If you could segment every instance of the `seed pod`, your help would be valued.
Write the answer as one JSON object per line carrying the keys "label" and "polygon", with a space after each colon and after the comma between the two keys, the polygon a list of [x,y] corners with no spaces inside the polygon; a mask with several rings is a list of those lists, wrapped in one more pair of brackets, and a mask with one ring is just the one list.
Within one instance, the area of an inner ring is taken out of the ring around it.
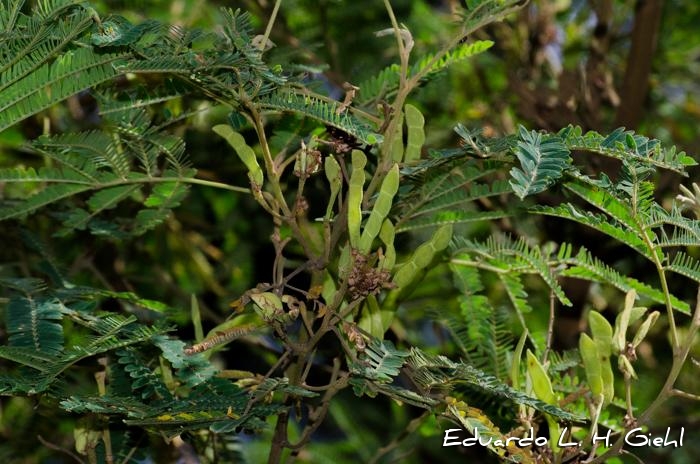
{"label": "seed pod", "polygon": [[375,203],[373,208],[362,232],[358,247],[359,251],[365,254],[369,253],[373,242],[380,230],[384,220],[389,213],[393,204],[393,199],[399,187],[399,168],[398,164],[394,164],[385,177],[383,181]]}
{"label": "seed pod", "polygon": [[599,356],[601,369],[601,379],[603,383],[603,407],[610,403],[611,403],[614,397],[614,374],[612,368],[610,357],[599,352]]}
{"label": "seed pod", "polygon": [[407,263],[402,265],[395,274],[393,280],[398,288],[407,287],[419,273],[423,269],[430,264],[435,254],[443,250],[448,246],[452,236],[452,224],[448,224],[442,226],[438,229],[430,240],[420,245],[415,251]]}
{"label": "seed pod", "polygon": [[593,339],[596,343],[599,354],[609,357],[612,351],[612,343],[613,331],[611,326],[607,319],[598,312],[592,310],[589,314],[589,323],[593,337]]}
{"label": "seed pod", "polygon": [[522,357],[522,353],[528,334],[527,327],[523,332],[516,346],[515,350],[513,354],[513,359],[510,372],[511,382],[514,389],[519,390],[520,386],[520,361]]}
{"label": "seed pod", "polygon": [[618,355],[618,368],[624,375],[632,378],[637,379],[636,373],[632,365],[627,356],[623,355]]}
{"label": "seed pod", "polygon": [[396,163],[400,163],[404,156],[403,129],[404,116],[403,112],[397,115],[396,132],[392,139],[391,145],[390,152],[392,156],[392,160]]}
{"label": "seed pod", "polygon": [[259,309],[260,316],[266,321],[270,321],[283,312],[282,301],[278,296],[270,292],[266,292],[262,293],[254,293],[249,296],[251,298]]}
{"label": "seed pod", "polygon": [[633,347],[636,348],[642,341],[646,336],[649,330],[654,324],[658,318],[660,314],[657,310],[648,315],[646,319],[642,324],[638,330],[632,342]]}
{"label": "seed pod", "polygon": [[339,275],[343,276],[347,276],[351,272],[352,268],[352,262],[351,258],[350,247],[346,245],[341,249],[341,253],[339,257],[338,265],[338,269]]}
{"label": "seed pod", "polygon": [[396,253],[394,245],[395,229],[393,224],[390,219],[385,219],[380,230],[379,235],[380,238],[385,245],[384,258],[382,265],[382,269],[392,270],[396,260]]}
{"label": "seed pod", "polygon": [[364,169],[367,160],[365,154],[359,150],[352,150],[352,171],[348,195],[348,231],[351,246],[356,248],[360,240],[360,230],[362,219],[362,204],[365,175]]}
{"label": "seed pod", "polygon": [[596,344],[586,333],[581,334],[579,342],[579,349],[583,362],[591,393],[596,397],[601,396],[603,392],[603,383],[601,371],[601,367]]}
{"label": "seed pod", "polygon": [[413,105],[407,104],[405,107],[405,116],[408,133],[407,145],[405,150],[404,163],[409,163],[420,159],[422,147],[425,141],[424,125],[425,121],[421,112]]}
{"label": "seed pod", "polygon": [[328,202],[326,214],[326,218],[330,219],[332,212],[334,203],[342,186],[342,174],[341,169],[337,161],[331,156],[325,157],[324,166],[324,171],[325,173],[331,188],[331,194]]}
{"label": "seed pod", "polygon": [[380,308],[376,298],[374,295],[369,295],[365,301],[360,319],[358,323],[358,327],[366,331],[374,337],[381,339],[391,323],[391,319],[393,319],[393,312],[388,314]]}
{"label": "seed pod", "polygon": [[626,295],[624,308],[622,312],[617,316],[613,338],[613,342],[614,348],[617,353],[621,353],[625,350],[626,340],[626,332],[629,324],[629,320],[636,297],[636,291],[633,289],[628,291]]}
{"label": "seed pod", "polygon": [[548,404],[556,404],[556,397],[552,388],[551,382],[543,366],[539,362],[533,353],[529,350],[527,350],[527,371],[532,383],[532,387],[536,397]]}
{"label": "seed pod", "polygon": [[244,137],[239,133],[233,130],[229,125],[222,124],[213,127],[213,131],[224,138],[234,149],[241,160],[247,168],[250,180],[257,186],[262,186],[264,179],[263,171],[259,165],[254,151],[250,146],[246,144]]}

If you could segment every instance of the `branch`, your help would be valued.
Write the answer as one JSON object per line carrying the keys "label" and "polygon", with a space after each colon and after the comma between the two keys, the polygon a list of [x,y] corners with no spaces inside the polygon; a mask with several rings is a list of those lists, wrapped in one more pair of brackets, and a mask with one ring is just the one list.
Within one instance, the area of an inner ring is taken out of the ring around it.
{"label": "branch", "polygon": [[623,82],[620,91],[621,101],[615,121],[615,126],[633,128],[637,127],[643,114],[643,105],[649,89],[649,78],[651,71],[653,58],[657,43],[662,13],[663,0],[637,0],[635,18],[631,38],[631,45],[627,61],[627,65]]}

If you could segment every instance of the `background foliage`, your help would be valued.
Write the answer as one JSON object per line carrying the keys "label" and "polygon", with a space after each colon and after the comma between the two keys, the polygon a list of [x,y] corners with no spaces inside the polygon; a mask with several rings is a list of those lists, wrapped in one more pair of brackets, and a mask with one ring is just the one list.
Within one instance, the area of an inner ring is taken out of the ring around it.
{"label": "background foliage", "polygon": [[[274,418],[288,407],[280,398],[301,398],[289,414],[291,440],[299,438],[310,420],[299,404],[318,400],[320,393],[284,383],[283,377],[261,378],[278,360],[283,344],[254,317],[226,326],[255,286],[276,279],[275,233],[294,234],[277,228],[253,197],[238,191],[249,186],[249,170],[213,126],[238,123],[244,142],[259,151],[255,128],[229,116],[231,108],[216,102],[246,106],[231,89],[246,88],[260,108],[277,111],[268,118],[270,149],[292,153],[311,133],[325,141],[315,146],[325,155],[375,140],[384,101],[392,102],[398,91],[398,44],[392,33],[377,38],[374,32],[392,27],[383,2],[284,0],[270,33],[273,46],[259,63],[249,42],[236,43],[242,21],[220,5],[250,12],[248,39],[263,33],[275,6],[270,1],[208,2],[193,0],[134,5],[129,2],[98,2],[42,36],[50,47],[79,25],[106,63],[80,75],[89,85],[68,84],[33,102],[2,79],[0,153],[3,175],[0,238],[0,272],[4,293],[0,393],[0,456],[12,462],[71,462],[70,452],[84,460],[104,460],[103,429],[110,429],[117,462],[146,458],[158,462],[260,462],[267,459],[275,428]],[[521,393],[510,371],[523,324],[529,329],[527,347],[550,360],[548,371],[560,398],[577,391],[564,374],[584,365],[574,351],[593,311],[613,322],[625,305],[625,292],[634,288],[646,306],[665,313],[637,349],[635,403],[643,410],[661,390],[674,355],[664,305],[673,308],[681,328],[688,322],[698,277],[694,192],[678,190],[681,182],[689,187],[697,172],[681,152],[698,153],[697,48],[692,38],[700,10],[687,2],[534,1],[479,29],[411,94],[406,110],[406,155],[433,161],[402,166],[402,182],[394,200],[396,262],[407,261],[421,244],[432,243],[436,257],[410,298],[387,287],[381,295],[395,295],[397,315],[384,339],[382,315],[368,303],[360,327],[379,338],[366,341],[368,362],[341,366],[357,380],[334,397],[325,420],[297,457],[301,462],[441,462],[456,459],[499,460],[484,449],[441,449],[442,430],[455,426],[444,418],[466,416],[509,431],[521,407],[548,408]],[[392,1],[394,15],[412,33],[415,70],[450,39],[458,1]],[[360,87],[351,104],[375,117],[341,122],[334,108],[274,92],[286,77],[340,103],[348,92],[346,82]],[[674,397],[653,415],[654,426],[693,429],[700,417],[697,401]],[[306,179],[307,217],[312,221],[327,214],[328,184],[323,173]],[[310,386],[329,382],[337,340],[318,346],[318,365],[309,369]],[[681,449],[638,450],[643,461],[694,462],[692,445]],[[182,354],[211,330],[236,340],[212,352]],[[456,222],[449,250],[436,249],[434,233],[439,222]],[[446,396],[438,387],[458,377],[442,415],[422,412]],[[64,2],[26,2],[21,12],[81,11],[56,7]],[[697,368],[681,371],[678,388],[698,393]],[[224,46],[205,36],[185,36],[190,27],[219,31],[231,39]],[[286,252],[289,269],[304,262],[304,245],[294,242]],[[240,68],[251,74],[196,73],[201,64]],[[601,425],[616,427],[625,411],[623,395]],[[503,212],[519,196],[539,214]],[[42,208],[52,199],[82,194],[76,205]],[[664,297],[656,263],[673,275],[666,283],[674,299]],[[425,117],[425,141],[411,139],[418,115]],[[317,282],[302,272],[290,285],[311,290]],[[683,215],[671,205],[682,192],[692,213]],[[355,155],[347,150],[345,180],[354,175]],[[129,23],[142,26],[121,37],[110,36],[108,25],[125,32]],[[93,61],[89,47],[78,47],[75,60]],[[343,127],[354,139],[324,129],[324,125]],[[37,182],[71,179],[42,191]],[[551,308],[556,315],[551,343],[547,339]],[[567,411],[587,416],[581,400]],[[293,193],[297,181],[291,175],[282,186]],[[653,140],[613,129],[622,125]],[[43,335],[38,341],[25,327],[36,327]],[[553,164],[527,164],[540,155]],[[137,161],[120,157],[125,146]],[[658,243],[644,243],[651,229]],[[410,396],[415,388],[435,395]],[[13,54],[2,55],[6,72]],[[106,23],[109,13],[126,18]],[[37,113],[20,121],[12,114]],[[106,21],[96,30],[94,15]],[[526,367],[514,377],[526,380]],[[481,2],[462,2],[473,10]],[[695,343],[690,358],[700,357]],[[21,84],[41,88],[41,81]]]}

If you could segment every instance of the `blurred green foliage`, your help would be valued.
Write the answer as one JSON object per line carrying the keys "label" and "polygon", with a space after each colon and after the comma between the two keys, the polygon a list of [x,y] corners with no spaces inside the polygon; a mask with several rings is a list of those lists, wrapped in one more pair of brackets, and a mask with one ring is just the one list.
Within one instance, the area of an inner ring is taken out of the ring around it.
{"label": "blurred green foliage", "polygon": [[[426,148],[457,147],[461,140],[452,129],[458,123],[482,129],[487,138],[513,134],[520,123],[531,129],[559,130],[571,123],[603,133],[611,132],[619,121],[623,81],[628,67],[636,10],[633,1],[540,0],[530,2],[518,12],[475,33],[474,38],[496,42],[492,50],[454,66],[410,96],[426,117]],[[73,284],[126,292],[166,303],[170,309],[166,317],[182,340],[194,340],[190,296],[198,301],[205,334],[231,316],[231,304],[245,291],[273,278],[272,223],[251,197],[198,186],[160,226],[129,242],[97,237],[81,230],[68,237],[55,237],[55,223],[40,215],[26,222],[56,258],[58,267]],[[270,37],[276,45],[266,56],[269,62],[305,72],[309,87],[342,102],[344,82],[357,85],[398,60],[394,36],[376,37],[374,32],[391,27],[383,2],[327,0],[284,0]],[[441,449],[442,431],[446,424],[387,398],[359,398],[346,389],[334,399],[327,420],[297,457],[300,462],[450,462],[456,459],[496,462],[496,458],[481,449]],[[651,50],[650,74],[637,76],[650,82],[648,91],[629,97],[640,100],[642,111],[627,127],[693,153],[700,153],[697,26],[700,16],[699,4],[677,0],[662,2],[662,14]],[[74,460],[75,418],[52,404],[32,398],[4,397],[0,399],[0,458],[7,462],[70,462]],[[467,303],[445,265],[431,268],[409,302],[401,306],[390,336],[397,345],[424,346],[427,352],[463,356],[457,344],[436,313],[467,314]],[[531,216],[460,226],[456,234],[476,240],[486,239],[495,229],[530,238],[534,242],[577,240],[624,274],[643,280],[654,268],[625,248],[579,226]],[[120,14],[137,24],[149,18],[186,27],[215,28],[222,23],[221,5],[251,11],[255,29],[262,34],[275,2],[268,0],[220,2],[198,0],[150,1],[92,1],[99,15]],[[221,455],[200,458],[216,462],[263,462],[268,455],[274,422],[266,432],[253,437],[241,434],[222,446],[213,435],[193,434],[180,449],[154,435],[136,431],[124,449],[138,449],[127,463],[149,458],[155,462],[198,462],[188,447],[220,450]],[[248,186],[246,171],[224,140],[211,134],[210,127],[227,122],[227,111],[202,105],[203,112],[173,126],[173,132],[185,139],[190,160],[201,179]],[[0,165],[36,165],[45,161],[30,157],[21,146],[46,130],[67,131],[94,127],[95,101],[88,94],[52,109],[0,133]],[[456,0],[393,0],[394,14],[413,33],[416,57],[433,51],[449,38]],[[623,295],[603,285],[582,285],[577,279],[565,279],[562,285],[574,303],[573,308],[557,308],[556,348],[575,347],[589,311],[622,307]],[[635,400],[649,404],[666,379],[660,373],[674,354],[657,346],[667,338],[666,327],[655,326],[641,347],[637,373],[645,382],[635,383]],[[261,336],[211,355],[219,368],[265,372],[276,360],[277,341]],[[0,249],[0,277],[35,275],[45,268],[41,258],[21,244],[21,232],[18,224],[2,222],[0,240],[7,245]],[[533,278],[526,280],[531,295],[528,325],[540,343],[547,332],[549,300],[547,286]],[[689,434],[700,420],[699,403],[671,399],[655,420],[660,428],[685,426]],[[696,452],[692,444],[680,449],[638,450],[643,462],[691,463]],[[322,179],[310,179],[309,217],[322,217],[326,203]],[[160,116],[196,110],[202,101],[183,97],[155,107]],[[679,178],[663,173],[655,178],[659,203],[671,204]],[[143,320],[158,320],[160,315],[111,298],[103,308],[137,315]],[[420,231],[396,240],[399,256],[406,257],[433,233]],[[484,291],[500,310],[509,304],[495,276],[484,277]],[[683,371],[677,386],[691,392],[700,392],[697,370]],[[688,302],[696,293],[685,281],[671,282],[671,291]],[[278,129],[305,134],[296,118],[274,120]],[[512,404],[480,404],[495,417],[507,416]],[[503,316],[502,326],[518,334],[520,321],[511,313]],[[69,379],[71,389],[87,391],[86,374]],[[590,171],[613,171],[610,166],[591,159]],[[2,185],[3,197],[14,197],[16,185]],[[255,134],[248,126],[242,131],[251,144]],[[696,343],[689,356],[700,360],[700,348]],[[298,246],[289,260],[303,259]],[[79,341],[67,326],[66,339]],[[544,203],[560,197],[553,191]],[[689,169],[693,181],[698,169]],[[0,332],[3,343],[9,334]]]}

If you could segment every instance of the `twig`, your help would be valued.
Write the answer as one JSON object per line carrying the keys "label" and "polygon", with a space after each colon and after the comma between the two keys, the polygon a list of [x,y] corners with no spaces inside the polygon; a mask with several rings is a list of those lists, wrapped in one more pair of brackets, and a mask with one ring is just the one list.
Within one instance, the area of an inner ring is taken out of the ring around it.
{"label": "twig", "polygon": [[271,16],[269,20],[262,40],[259,46],[260,50],[264,50],[267,44],[274,24],[279,10],[280,5],[282,0],[276,0]]}
{"label": "twig", "polygon": [[52,443],[44,439],[41,435],[37,435],[37,439],[45,446],[53,450],[61,452],[71,457],[76,461],[81,464],[85,464],[85,462],[75,454],[68,450]]}
{"label": "twig", "polygon": [[371,461],[369,461],[369,464],[374,464],[379,462],[382,457],[388,454],[400,445],[403,440],[412,434],[431,413],[431,410],[426,410],[418,417],[411,420],[399,435],[386,445],[378,449]]}
{"label": "twig", "polygon": [[548,355],[551,350],[553,340],[553,336],[555,315],[555,309],[556,297],[554,291],[550,290],[550,294],[549,317],[547,334],[545,350],[543,356],[542,363],[546,365]]}

